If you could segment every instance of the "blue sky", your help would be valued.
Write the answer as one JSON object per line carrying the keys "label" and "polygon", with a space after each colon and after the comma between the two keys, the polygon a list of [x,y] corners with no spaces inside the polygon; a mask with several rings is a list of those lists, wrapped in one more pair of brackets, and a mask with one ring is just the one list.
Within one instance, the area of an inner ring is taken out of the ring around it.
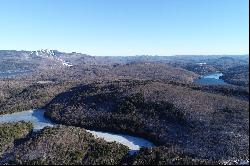
{"label": "blue sky", "polygon": [[249,54],[249,7],[248,0],[0,0],[0,49],[35,50],[44,48],[70,52],[76,51],[92,55],[109,56],[126,56],[146,54],[156,55],[197,54]]}

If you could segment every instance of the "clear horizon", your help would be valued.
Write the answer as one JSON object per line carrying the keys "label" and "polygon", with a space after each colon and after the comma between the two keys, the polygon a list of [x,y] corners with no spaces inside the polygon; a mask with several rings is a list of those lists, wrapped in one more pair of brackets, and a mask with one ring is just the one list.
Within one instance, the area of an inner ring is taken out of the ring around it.
{"label": "clear horizon", "polygon": [[0,0],[0,50],[25,50],[29,51],[43,49],[47,49],[56,50],[64,52],[77,52],[94,56],[119,56],[152,55],[166,56],[177,55],[249,55],[249,2],[246,0],[178,0],[123,0],[119,1],[111,0],[52,0],[39,0],[35,1],[29,0]]}
{"label": "clear horizon", "polygon": [[[125,56],[249,56],[249,54],[248,53],[242,54],[181,54],[165,55],[149,54],[142,54],[138,55],[140,54],[134,55],[108,55],[111,56],[122,56],[120,57]],[[21,50],[15,49],[8,50],[4,49],[2,50],[0,50],[1,51],[13,51],[11,50],[16,51],[30,51],[47,50],[54,50],[65,53],[70,53],[74,52],[88,55],[93,56],[99,56],[97,55],[93,55],[87,54],[83,52],[69,51],[64,51],[53,49],[45,49],[31,50],[27,50],[19,49]],[[101,56],[107,56],[105,55],[98,55]]]}

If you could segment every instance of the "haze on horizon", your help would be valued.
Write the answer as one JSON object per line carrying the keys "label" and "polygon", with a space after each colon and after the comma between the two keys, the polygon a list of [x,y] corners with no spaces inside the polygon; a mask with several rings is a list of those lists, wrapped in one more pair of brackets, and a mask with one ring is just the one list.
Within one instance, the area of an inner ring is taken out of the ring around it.
{"label": "haze on horizon", "polygon": [[225,55],[234,54],[249,54],[249,4],[248,0],[148,0],[73,0],[39,0],[35,1],[29,0],[0,0],[0,50],[28,50],[49,49],[57,50],[67,52],[79,52],[91,55],[104,56],[158,55],[175,55],[179,54],[206,55],[221,54]]}

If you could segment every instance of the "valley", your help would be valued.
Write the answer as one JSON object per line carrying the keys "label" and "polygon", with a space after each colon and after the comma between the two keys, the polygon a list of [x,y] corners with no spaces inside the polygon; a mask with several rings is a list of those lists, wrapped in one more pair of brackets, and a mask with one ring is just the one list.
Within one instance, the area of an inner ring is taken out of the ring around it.
{"label": "valley", "polygon": [[[14,130],[14,134],[9,135],[1,131],[1,145],[0,164],[56,164],[60,163],[69,164],[196,164],[238,164],[249,161],[249,68],[249,61],[248,56],[242,55],[222,56],[224,55],[208,56],[177,55],[173,56],[156,56],[142,55],[127,57],[104,57],[92,56],[76,52],[66,53],[55,50],[42,49],[35,51],[26,51],[4,50],[0,51],[0,130]],[[15,133],[20,126],[25,128],[21,133]]]}

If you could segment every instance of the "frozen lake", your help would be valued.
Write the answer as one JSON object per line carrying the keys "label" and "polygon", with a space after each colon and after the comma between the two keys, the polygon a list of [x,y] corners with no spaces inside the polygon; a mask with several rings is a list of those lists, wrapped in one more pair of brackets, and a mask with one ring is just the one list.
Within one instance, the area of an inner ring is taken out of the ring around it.
{"label": "frozen lake", "polygon": [[[32,110],[14,113],[12,114],[0,115],[0,123],[14,122],[21,121],[30,121],[32,122],[34,127],[34,131],[40,130],[45,127],[47,126],[51,126],[56,125],[47,119],[43,116],[45,111],[46,110],[40,109],[35,109],[37,110]],[[140,147],[153,147],[154,145],[150,142],[146,140],[141,138],[128,135],[121,134],[117,134],[106,132],[97,131],[91,130],[86,130],[91,133],[96,137],[98,138],[102,138],[108,142],[112,142],[115,141],[120,143],[126,146],[128,146],[131,151],[132,152],[136,151],[140,149]]]}
{"label": "frozen lake", "polygon": [[201,77],[201,78],[194,80],[194,83],[202,85],[228,85],[224,80],[220,79],[220,76],[224,75],[221,73],[214,73],[212,74],[206,75]]}
{"label": "frozen lake", "polygon": [[0,115],[0,123],[14,122],[21,121],[31,121],[33,124],[34,131],[40,130],[41,129],[47,126],[53,126],[53,123],[49,120],[44,117],[44,110],[40,109],[35,109],[37,110],[31,110],[19,112],[11,114]]}

